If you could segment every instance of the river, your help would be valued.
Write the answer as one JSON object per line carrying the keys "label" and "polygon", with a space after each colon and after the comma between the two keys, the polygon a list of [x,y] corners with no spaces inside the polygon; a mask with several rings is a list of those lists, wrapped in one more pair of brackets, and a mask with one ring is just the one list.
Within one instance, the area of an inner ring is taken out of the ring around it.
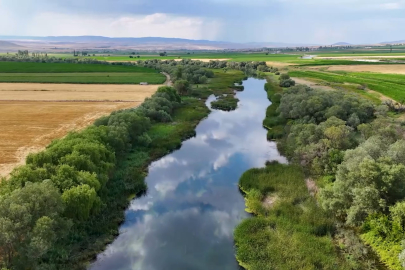
{"label": "river", "polygon": [[[149,190],[145,196],[133,200],[125,213],[125,222],[121,225],[119,236],[106,249],[88,269],[95,270],[236,270],[240,269],[235,258],[233,231],[240,221],[249,215],[244,211],[244,199],[238,188],[238,180],[245,171],[254,167],[263,167],[267,160],[287,161],[278,152],[275,143],[266,141],[266,131],[261,124],[265,116],[266,108],[270,105],[264,87],[265,81],[251,78],[244,82],[245,90],[236,94],[240,100],[238,108],[233,112],[214,111],[198,125],[195,137],[185,141],[180,149],[151,164],[146,181]],[[208,105],[212,98],[207,101]]]}

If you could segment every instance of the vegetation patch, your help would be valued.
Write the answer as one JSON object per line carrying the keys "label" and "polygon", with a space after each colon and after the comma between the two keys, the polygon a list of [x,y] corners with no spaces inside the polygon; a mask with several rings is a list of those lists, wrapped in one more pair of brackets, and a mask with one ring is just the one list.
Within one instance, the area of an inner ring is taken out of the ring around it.
{"label": "vegetation patch", "polygon": [[[246,172],[241,178],[239,183],[242,190],[247,191],[246,203],[250,211],[258,216],[244,220],[237,228],[234,233],[237,250],[237,258],[241,265],[249,270],[270,269],[345,269],[346,265],[335,249],[332,236],[334,232],[333,218],[317,206],[316,200],[309,195],[305,184],[303,170],[298,166],[273,163],[262,169],[253,169]],[[264,207],[262,201],[267,195],[276,193],[278,199],[271,208]]]}
{"label": "vegetation patch", "polygon": [[212,108],[221,110],[226,111],[231,111],[236,109],[239,101],[240,100],[234,97],[235,96],[231,96],[225,95],[227,96],[223,96],[217,97],[217,100],[212,102],[212,104],[211,102]]}

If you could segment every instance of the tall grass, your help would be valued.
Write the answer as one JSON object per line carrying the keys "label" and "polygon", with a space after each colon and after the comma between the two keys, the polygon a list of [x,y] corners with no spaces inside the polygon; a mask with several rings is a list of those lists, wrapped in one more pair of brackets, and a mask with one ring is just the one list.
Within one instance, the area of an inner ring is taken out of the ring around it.
{"label": "tall grass", "polygon": [[265,84],[265,89],[267,93],[269,99],[272,103],[267,109],[266,113],[266,117],[263,122],[263,126],[268,130],[267,137],[268,140],[273,140],[282,138],[284,135],[284,127],[286,122],[284,118],[279,117],[279,113],[277,113],[277,108],[279,107],[281,98],[282,88],[273,82],[269,81],[269,82]]}
{"label": "tall grass", "polygon": [[[304,180],[304,175],[301,168],[296,165],[287,165],[272,163],[261,169],[253,169],[246,172],[241,178],[239,183],[242,190],[247,193],[246,203],[251,211],[258,216],[243,221],[237,228],[234,233],[237,250],[237,259],[242,266],[249,270],[280,269],[350,269],[340,257],[334,246],[332,236],[334,232],[333,218],[317,206],[316,200],[309,195]],[[272,206],[266,206],[262,203],[269,195],[273,197],[275,202]]]}

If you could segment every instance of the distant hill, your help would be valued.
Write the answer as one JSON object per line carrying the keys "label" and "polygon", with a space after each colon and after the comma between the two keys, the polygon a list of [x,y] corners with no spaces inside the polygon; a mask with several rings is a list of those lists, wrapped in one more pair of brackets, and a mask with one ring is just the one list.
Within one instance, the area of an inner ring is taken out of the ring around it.
{"label": "distant hill", "polygon": [[125,37],[113,38],[101,36],[50,36],[46,37],[24,36],[0,36],[0,39],[23,42],[40,42],[57,45],[88,44],[107,44],[110,46],[133,46],[145,48],[148,47],[158,47],[156,46],[171,48],[173,47],[178,48],[198,48],[231,49],[242,49],[270,47],[285,47],[308,46],[313,46],[308,44],[295,44],[272,42],[262,42],[242,43],[238,43],[222,41],[196,40],[177,38],[147,37],[134,38],[130,37]]}
{"label": "distant hill", "polygon": [[352,45],[352,44],[345,42],[340,42],[332,44],[332,46],[347,46]]}
{"label": "distant hill", "polygon": [[401,44],[405,43],[405,40],[398,40],[400,41],[395,41],[385,42],[381,42],[381,44]]}
{"label": "distant hill", "polygon": [[0,40],[0,48],[11,48],[22,47],[19,45],[15,44],[11,42]]}

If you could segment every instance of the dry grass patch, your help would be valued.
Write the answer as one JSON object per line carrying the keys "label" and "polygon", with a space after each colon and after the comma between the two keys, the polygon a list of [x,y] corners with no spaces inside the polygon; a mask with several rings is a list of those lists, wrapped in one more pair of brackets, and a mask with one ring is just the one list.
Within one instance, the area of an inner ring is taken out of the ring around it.
{"label": "dry grass patch", "polygon": [[303,84],[315,89],[318,89],[330,91],[335,90],[332,87],[320,84],[319,82],[316,82],[301,78],[297,78],[293,77],[292,79],[297,83],[295,84]]}
{"label": "dry grass patch", "polygon": [[267,66],[270,66],[278,68],[284,68],[292,65],[296,65],[295,64],[282,62],[266,61]]}
{"label": "dry grass patch", "polygon": [[[197,61],[205,62],[216,61],[227,61],[231,59],[222,58],[224,59],[192,59],[190,60]],[[184,59],[175,59],[175,61],[181,61]]]}

